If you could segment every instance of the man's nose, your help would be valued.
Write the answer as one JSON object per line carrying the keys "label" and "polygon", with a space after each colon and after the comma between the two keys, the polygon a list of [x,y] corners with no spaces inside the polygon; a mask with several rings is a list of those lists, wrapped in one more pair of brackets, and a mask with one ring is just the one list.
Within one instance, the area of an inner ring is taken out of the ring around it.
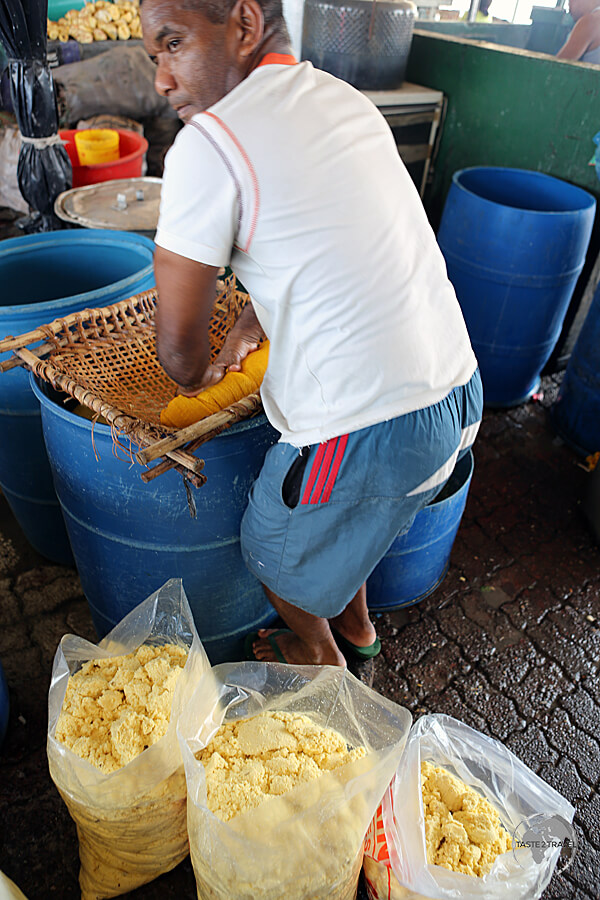
{"label": "man's nose", "polygon": [[168,97],[169,93],[175,88],[175,80],[168,65],[164,63],[159,62],[155,76],[155,88],[158,94],[162,96]]}

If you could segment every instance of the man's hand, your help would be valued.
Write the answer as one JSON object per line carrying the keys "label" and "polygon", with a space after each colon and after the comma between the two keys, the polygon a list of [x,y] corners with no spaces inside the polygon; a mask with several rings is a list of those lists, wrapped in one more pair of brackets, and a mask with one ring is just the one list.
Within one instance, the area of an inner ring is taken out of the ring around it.
{"label": "man's hand", "polygon": [[191,387],[179,387],[178,393],[187,397],[192,397],[209,387],[219,382],[228,371],[241,371],[241,364],[248,354],[256,350],[265,336],[257,318],[251,303],[247,303],[235,324],[227,336],[221,350],[213,363],[208,365],[199,384]]}
{"label": "man's hand", "polygon": [[[259,342],[251,337],[245,337],[242,335],[235,335],[232,333],[226,340],[222,349],[216,358],[215,361],[209,368],[214,369],[223,369],[223,374],[227,371],[240,371],[242,362],[246,357],[250,353],[258,348]],[[211,383],[219,380],[222,375],[216,377]]]}
{"label": "man's hand", "polygon": [[240,339],[232,341],[228,345],[226,341],[222,349],[215,359],[214,363],[209,364],[205,371],[201,382],[196,386],[186,388],[178,386],[178,394],[188,397],[192,397],[211,386],[221,381],[228,371],[240,371],[242,359],[258,347],[258,343],[253,343]]}

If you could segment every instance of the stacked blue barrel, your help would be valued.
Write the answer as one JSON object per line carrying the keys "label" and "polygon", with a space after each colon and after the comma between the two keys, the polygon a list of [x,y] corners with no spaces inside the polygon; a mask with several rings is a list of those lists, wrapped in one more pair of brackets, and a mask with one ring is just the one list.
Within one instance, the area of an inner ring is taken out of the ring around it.
{"label": "stacked blue barrel", "polygon": [[600,450],[600,284],[599,284],[567,365],[557,400],[552,409],[552,421],[558,433],[575,449],[583,455],[592,455]]}
{"label": "stacked blue barrel", "polygon": [[540,172],[498,167],[474,167],[455,172],[447,198],[438,234],[438,240],[446,261],[449,277],[455,289],[481,370],[485,401],[488,406],[511,407],[528,400],[538,387],[541,373],[557,342],[576,282],[585,260],[595,214],[596,202],[593,196],[582,189]]}
{"label": "stacked blue barrel", "polygon": [[[152,241],[134,233],[99,230],[67,230],[4,240],[0,246],[0,281],[2,285],[0,304],[0,339],[33,331],[39,326],[88,307],[105,306],[154,286]],[[28,373],[19,366],[0,376],[0,487],[30,544],[45,557],[59,563],[72,563],[72,556],[44,445],[38,401],[29,387]],[[0,362],[8,359],[9,353],[0,355]]]}
{"label": "stacked blue barrel", "polygon": [[32,376],[32,388],[41,405],[43,430],[54,481],[83,588],[98,635],[103,636],[129,612],[170,578],[181,577],[201,640],[213,664],[241,657],[246,633],[268,626],[276,617],[258,581],[246,568],[240,552],[240,525],[250,487],[260,471],[266,451],[279,437],[263,415],[236,424],[202,446],[208,480],[203,487],[193,490],[193,517],[181,475],[170,470],[146,485],[140,478],[142,468],[115,457],[110,427],[76,415],[70,407],[77,405]]}

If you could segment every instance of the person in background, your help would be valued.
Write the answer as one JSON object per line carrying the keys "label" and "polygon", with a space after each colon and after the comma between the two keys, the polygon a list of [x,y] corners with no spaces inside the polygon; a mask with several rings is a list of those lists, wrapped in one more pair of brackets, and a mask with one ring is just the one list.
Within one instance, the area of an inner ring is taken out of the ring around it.
{"label": "person in background", "polygon": [[569,0],[569,11],[575,22],[566,42],[556,55],[560,59],[592,63],[600,65],[600,0]]}
{"label": "person in background", "polygon": [[[493,18],[489,11],[492,0],[480,0],[479,7],[476,15],[475,22],[480,23],[492,23]],[[469,11],[468,10],[461,16],[461,20],[468,20]]]}
{"label": "person in background", "polygon": [[[282,438],[268,451],[240,527],[242,556],[288,629],[265,629],[247,636],[248,657],[300,664],[346,665],[345,654],[367,659],[379,653],[380,643],[368,614],[365,581],[399,533],[408,530],[417,512],[439,492],[477,434],[482,410],[481,380],[461,311],[417,191],[399,156],[390,129],[373,102],[345,82],[292,57],[280,0],[144,0],[141,8],[145,47],[156,68],[155,86],[185,122],[166,158],[154,262],[159,299],[156,318],[158,358],[184,394],[193,396],[231,370],[266,336],[270,341],[268,368],[260,391],[266,415]],[[214,363],[210,364],[208,330],[219,266],[230,265],[251,296]]]}

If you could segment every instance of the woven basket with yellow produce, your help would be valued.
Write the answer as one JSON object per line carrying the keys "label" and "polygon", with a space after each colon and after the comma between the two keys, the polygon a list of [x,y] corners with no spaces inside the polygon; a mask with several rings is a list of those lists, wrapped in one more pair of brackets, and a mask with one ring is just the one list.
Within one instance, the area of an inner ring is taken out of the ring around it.
{"label": "woven basket with yellow produce", "polygon": [[141,39],[142,33],[139,11],[139,0],[95,0],[95,2],[88,2],[81,10],[73,9],[69,10],[55,22],[47,19],[47,36],[49,40],[57,40],[64,43],[71,38],[82,44],[89,44],[95,41]]}
{"label": "woven basket with yellow produce", "polygon": [[[156,355],[154,317],[157,299],[156,290],[150,290],[106,307],[75,313],[17,337],[10,337],[0,341],[0,353],[14,351],[16,355],[0,363],[0,373],[22,364],[56,389],[75,398],[80,406],[75,412],[99,422],[110,425],[114,442],[126,451],[128,460],[145,465],[158,460],[158,464],[140,473],[146,483],[171,468],[177,469],[196,487],[205,483],[204,461],[195,456],[193,451],[231,425],[262,410],[259,389],[268,363],[268,341],[244,360],[241,372],[230,372],[218,383],[192,398],[177,396],[177,387],[161,366]],[[217,293],[209,327],[212,360],[216,357],[228,333],[248,299],[248,295],[238,289],[235,274],[217,281]]]}

